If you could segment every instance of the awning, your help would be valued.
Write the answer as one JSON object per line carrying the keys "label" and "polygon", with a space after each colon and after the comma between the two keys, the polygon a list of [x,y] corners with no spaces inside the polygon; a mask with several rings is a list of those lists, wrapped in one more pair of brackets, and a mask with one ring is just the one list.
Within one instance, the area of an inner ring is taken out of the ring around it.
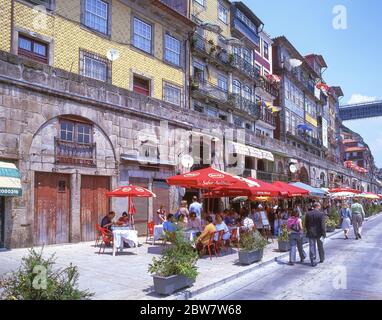
{"label": "awning", "polygon": [[121,159],[127,161],[131,161],[138,162],[142,164],[161,165],[171,166],[175,166],[175,164],[173,161],[169,160],[165,160],[154,158],[147,157],[143,157],[131,154],[122,154],[121,157]]}
{"label": "awning", "polygon": [[318,197],[324,197],[328,194],[322,190],[318,188],[315,188],[301,182],[297,182],[295,183],[291,183],[291,185],[307,190],[311,196]]}
{"label": "awning", "polygon": [[243,144],[233,142],[230,149],[230,152],[257,158],[259,159],[263,159],[271,161],[274,161],[274,157],[272,153],[271,152],[259,149],[249,146],[247,146]]}
{"label": "awning", "polygon": [[7,162],[0,162],[0,196],[22,196],[21,177],[19,171],[15,165],[11,163]]}
{"label": "awning", "polygon": [[297,124],[297,129],[303,130],[306,131],[313,131],[313,130],[309,125],[305,124],[299,124],[298,126]]}

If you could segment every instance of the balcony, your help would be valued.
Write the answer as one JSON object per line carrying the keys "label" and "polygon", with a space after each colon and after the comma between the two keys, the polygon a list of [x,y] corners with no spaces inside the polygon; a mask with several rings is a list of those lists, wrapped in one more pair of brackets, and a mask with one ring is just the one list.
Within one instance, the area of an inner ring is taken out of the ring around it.
{"label": "balcony", "polygon": [[261,88],[268,93],[273,96],[276,97],[279,95],[279,90],[278,86],[270,82],[269,80],[262,77],[258,77],[258,78],[256,81],[256,86],[257,88]]}
{"label": "balcony", "polygon": [[[259,179],[269,183],[271,183],[275,181],[280,181],[287,182],[290,180],[289,179],[288,175],[280,173],[270,172],[261,171],[255,170],[256,172],[256,179]],[[243,177],[251,177],[252,171],[251,169],[247,168],[246,167],[243,173]]]}
{"label": "balcony", "polygon": [[233,69],[233,62],[234,56],[221,47],[216,45],[212,40],[206,41],[208,40],[197,34],[193,34],[191,41],[191,48],[194,54],[206,59],[217,67],[226,71],[231,72]]}
{"label": "balcony", "polygon": [[256,104],[256,103],[249,100],[245,98],[238,94],[230,94],[229,98],[230,102],[236,109],[253,117],[257,119],[259,115],[259,108]]}
{"label": "balcony", "polygon": [[55,137],[55,158],[57,164],[65,164],[72,165],[87,166],[92,167],[96,166],[96,143],[85,144],[73,142],[63,141]]}
{"label": "balcony", "polygon": [[238,55],[233,55],[233,66],[239,71],[244,74],[249,78],[252,80],[256,80],[260,77],[259,72],[249,61],[247,61]]}
{"label": "balcony", "polygon": [[297,132],[297,136],[305,142],[306,142],[316,147],[321,148],[322,146],[322,144],[320,140],[312,137],[306,134],[299,131]]}
{"label": "balcony", "polygon": [[199,99],[204,98],[208,98],[212,100],[217,103],[221,103],[225,104],[228,103],[228,92],[217,86],[203,79],[199,79],[198,77],[193,77],[191,83],[191,93],[194,98]]}
{"label": "balcony", "polygon": [[233,20],[233,26],[232,24],[233,30],[233,31],[237,31],[241,33],[241,34],[245,36],[258,47],[260,46],[260,38],[258,34],[256,33],[250,28],[240,19],[236,16],[235,16]]}
{"label": "balcony", "polygon": [[260,109],[259,116],[259,120],[260,120],[275,127],[276,127],[276,118],[275,114],[272,113],[270,109],[263,106],[261,106]]}
{"label": "balcony", "polygon": [[187,17],[187,0],[160,0],[158,1],[164,4],[168,7],[172,9],[182,15],[186,17]]}

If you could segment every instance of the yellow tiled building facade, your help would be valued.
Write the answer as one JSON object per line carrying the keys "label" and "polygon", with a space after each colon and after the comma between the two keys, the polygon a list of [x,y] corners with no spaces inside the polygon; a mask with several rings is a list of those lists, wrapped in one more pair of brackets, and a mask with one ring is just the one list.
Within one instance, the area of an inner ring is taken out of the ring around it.
{"label": "yellow tiled building facade", "polygon": [[[0,25],[1,31],[0,50],[17,53],[18,47],[18,35],[23,35],[38,39],[48,44],[49,55],[48,64],[54,67],[60,68],[70,72],[81,73],[81,51],[91,53],[103,58],[108,63],[107,54],[110,49],[118,53],[118,59],[109,64],[111,69],[109,82],[116,86],[133,90],[133,75],[135,74],[149,80],[150,88],[150,96],[159,99],[163,99],[164,91],[164,83],[168,83],[182,90],[182,99],[185,95],[184,90],[186,84],[185,45],[188,33],[191,29],[190,24],[179,21],[176,17],[156,6],[148,5],[151,1],[129,1],[117,0],[99,1],[98,5],[107,4],[107,32],[104,34],[86,25],[84,21],[84,12],[87,0],[54,0],[54,7],[46,10],[44,6],[35,7],[38,2],[50,3],[50,1],[38,1],[14,0],[13,5],[11,0],[0,0]],[[151,28],[151,52],[147,53],[135,47],[133,39],[133,18],[139,19]],[[173,65],[164,60],[164,41],[165,35],[170,35],[179,41],[180,50],[179,55],[179,65]],[[11,29],[11,19],[13,15],[13,35]]]}

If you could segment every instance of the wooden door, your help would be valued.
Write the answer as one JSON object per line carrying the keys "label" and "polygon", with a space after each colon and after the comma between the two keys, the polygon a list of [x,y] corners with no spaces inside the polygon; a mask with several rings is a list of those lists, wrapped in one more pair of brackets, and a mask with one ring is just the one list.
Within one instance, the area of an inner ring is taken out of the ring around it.
{"label": "wooden door", "polygon": [[109,198],[105,195],[108,190],[109,192],[110,182],[110,178],[102,176],[86,176],[82,175],[81,180],[81,241],[90,241],[95,240],[96,234],[95,229],[96,223],[100,224],[101,220],[109,211]]}
{"label": "wooden door", "polygon": [[170,213],[170,205],[169,190],[169,186],[166,182],[165,180],[154,180],[153,183],[153,189],[152,191],[156,194],[156,198],[153,198],[153,214],[155,214],[158,209],[159,209],[161,205],[164,205],[167,214]]}
{"label": "wooden door", "polygon": [[44,245],[64,243],[69,243],[70,217],[70,176],[62,174],[36,172],[35,179],[35,207],[34,230],[34,245]]}
{"label": "wooden door", "polygon": [[[148,210],[148,198],[132,198],[134,204],[137,212],[134,217],[135,223],[135,228],[138,232],[139,235],[145,235],[147,232]],[[144,178],[130,178],[129,180],[129,184],[131,185],[145,187],[143,188],[148,188],[148,184],[149,180]],[[126,204],[127,206],[128,199],[126,199]]]}

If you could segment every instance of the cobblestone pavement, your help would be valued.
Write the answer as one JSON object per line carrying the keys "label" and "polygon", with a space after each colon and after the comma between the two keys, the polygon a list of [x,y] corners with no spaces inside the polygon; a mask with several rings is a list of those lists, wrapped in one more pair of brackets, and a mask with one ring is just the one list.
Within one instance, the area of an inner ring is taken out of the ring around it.
{"label": "cobblestone pavement", "polygon": [[220,287],[216,290],[212,290],[195,297],[195,299],[220,299],[224,300],[235,299],[298,299],[323,299],[327,300],[346,299],[369,299],[378,300],[382,299],[382,216],[380,215],[365,223],[362,240],[356,242],[352,233],[349,240],[344,240],[343,234],[339,233],[328,239],[325,244],[326,252],[326,262],[312,269],[309,263],[299,264],[292,266],[287,265],[288,257],[283,258],[258,270]]}

